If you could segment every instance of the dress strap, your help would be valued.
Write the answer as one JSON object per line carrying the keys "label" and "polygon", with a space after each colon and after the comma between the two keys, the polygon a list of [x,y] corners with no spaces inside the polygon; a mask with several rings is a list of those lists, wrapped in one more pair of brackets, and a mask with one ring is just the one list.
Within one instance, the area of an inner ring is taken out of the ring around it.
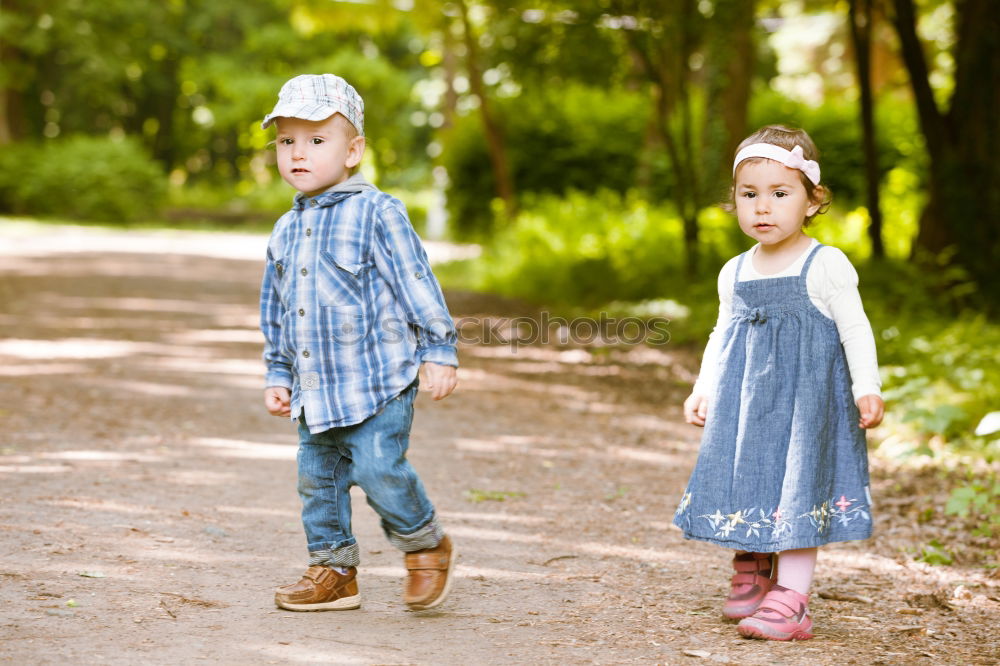
{"label": "dress strap", "polygon": [[806,278],[810,266],[819,250],[825,246],[821,243],[817,243],[816,247],[812,249],[806,259],[800,272],[800,277],[804,279]]}
{"label": "dress strap", "polygon": [[733,282],[734,286],[739,283],[743,263],[745,259],[752,250],[752,249],[738,255],[738,260],[736,268]]}

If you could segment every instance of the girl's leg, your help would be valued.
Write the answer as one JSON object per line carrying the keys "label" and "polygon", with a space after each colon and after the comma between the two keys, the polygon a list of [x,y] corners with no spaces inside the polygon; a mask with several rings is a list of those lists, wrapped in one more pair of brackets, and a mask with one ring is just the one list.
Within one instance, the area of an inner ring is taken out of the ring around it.
{"label": "girl's leg", "polygon": [[778,584],[804,595],[808,595],[818,554],[818,547],[784,551],[779,554],[779,561]]}

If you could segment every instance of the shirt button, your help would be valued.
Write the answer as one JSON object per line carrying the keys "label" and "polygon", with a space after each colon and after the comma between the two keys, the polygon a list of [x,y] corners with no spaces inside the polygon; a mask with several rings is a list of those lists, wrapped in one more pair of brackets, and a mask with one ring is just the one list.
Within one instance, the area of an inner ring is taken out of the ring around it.
{"label": "shirt button", "polygon": [[416,273],[415,271],[414,277],[417,279],[422,279],[424,276],[422,272],[418,271]]}
{"label": "shirt button", "polygon": [[304,350],[301,355],[305,358],[309,358],[310,357],[310,353],[308,350]]}
{"label": "shirt button", "polygon": [[314,199],[310,201],[310,205],[314,207],[318,205],[318,202]]}
{"label": "shirt button", "polygon": [[304,316],[305,314],[305,310],[301,308],[297,311],[300,316]]}
{"label": "shirt button", "polygon": [[311,228],[307,228],[305,232],[306,237],[311,236],[312,232]]}
{"label": "shirt button", "polygon": [[308,271],[306,268],[302,268],[301,270],[301,274],[304,276],[308,275]]}

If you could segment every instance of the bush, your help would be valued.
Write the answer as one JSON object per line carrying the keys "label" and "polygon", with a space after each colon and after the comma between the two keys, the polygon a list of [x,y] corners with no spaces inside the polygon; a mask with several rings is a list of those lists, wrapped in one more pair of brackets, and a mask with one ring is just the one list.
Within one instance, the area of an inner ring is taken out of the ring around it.
{"label": "bush", "polygon": [[[593,195],[572,191],[562,198],[551,195],[527,197],[522,211],[514,221],[498,231],[479,263],[478,287],[502,294],[549,305],[592,308],[615,301],[625,302],[670,297],[686,303],[694,300],[691,281],[685,277],[682,222],[670,205],[652,205],[634,193],[624,196],[605,190]],[[727,258],[740,249],[731,231],[735,226],[724,212],[710,209],[702,214],[703,250],[706,256]],[[714,296],[715,280],[706,280],[707,290]],[[718,302],[713,296],[712,308]]]}
{"label": "bush", "polygon": [[[502,120],[511,172],[519,196],[542,193],[562,194],[570,189],[585,192],[608,189],[623,193],[634,187],[650,110],[648,100],[639,93],[590,88],[576,85],[537,95],[521,95],[515,99],[497,100],[494,115]],[[460,236],[467,238],[487,235],[492,229],[491,201],[496,197],[495,185],[479,115],[472,113],[461,118],[447,134],[443,159],[449,175],[448,204],[453,226]]]}
{"label": "bush", "polygon": [[115,222],[128,222],[155,216],[162,204],[166,191],[166,178],[161,168],[149,156],[137,140],[131,138],[117,139],[81,135],[61,140],[53,140],[38,144],[21,143],[5,146],[0,158],[0,209],[7,213]]}

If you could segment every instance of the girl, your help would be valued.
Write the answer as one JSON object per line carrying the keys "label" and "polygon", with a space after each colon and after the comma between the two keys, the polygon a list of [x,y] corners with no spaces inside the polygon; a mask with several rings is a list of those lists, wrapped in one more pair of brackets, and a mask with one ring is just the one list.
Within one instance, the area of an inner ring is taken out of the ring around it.
{"label": "girl", "polygon": [[707,541],[735,550],[730,594],[723,606],[724,616],[740,620],[738,630],[743,636],[779,640],[812,638],[807,602],[818,547],[824,543],[868,538],[872,528],[865,434],[862,429],[877,426],[884,417],[874,339],[859,296],[857,273],[841,250],[822,245],[802,231],[829,204],[829,191],[821,185],[816,145],[803,130],[768,125],[741,142],[734,161],[732,197],[741,230],[758,244],[727,262],[718,278],[719,319],[708,341],[697,382],[683,406],[687,422],[705,427],[698,460],[674,519],[687,538]]}

